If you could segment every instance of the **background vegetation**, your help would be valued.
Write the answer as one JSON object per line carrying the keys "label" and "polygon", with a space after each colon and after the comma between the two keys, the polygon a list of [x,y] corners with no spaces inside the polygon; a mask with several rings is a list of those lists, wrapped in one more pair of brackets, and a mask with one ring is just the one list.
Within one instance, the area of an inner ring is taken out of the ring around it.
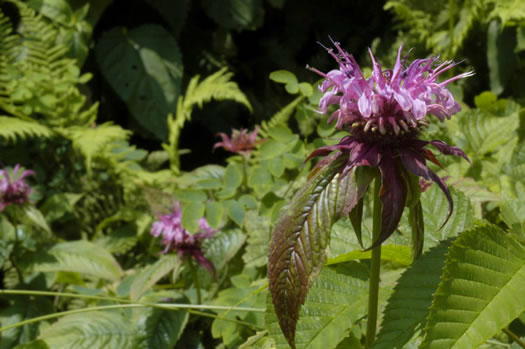
{"label": "background vegetation", "polygon": [[[287,348],[267,296],[266,264],[269,236],[280,211],[306,179],[312,164],[303,161],[314,148],[336,142],[341,135],[316,112],[319,95],[316,88],[317,76],[304,68],[307,63],[325,72],[334,66],[333,60],[315,41],[327,42],[330,34],[365,67],[370,65],[366,48],[371,47],[385,67],[392,66],[399,45],[412,50],[408,60],[440,53],[443,59],[465,60],[450,75],[474,69],[477,75],[452,86],[464,109],[446,124],[431,123],[426,137],[443,139],[464,149],[473,164],[443,158],[444,169],[435,169],[453,189],[455,211],[444,229],[437,230],[448,209],[444,196],[433,185],[422,197],[426,230],[425,254],[411,265],[408,222],[404,222],[384,248],[381,291],[382,325],[375,348],[456,347],[517,348],[516,337],[525,336],[525,266],[525,117],[522,111],[525,94],[525,4],[518,0],[361,1],[235,0],[113,0],[5,0],[0,2],[0,165],[10,171],[17,163],[36,172],[25,180],[33,187],[28,205],[11,205],[0,212],[0,304],[1,348]],[[365,325],[369,253],[362,252],[349,221],[343,220],[333,227],[328,263],[311,289],[297,327],[297,348],[360,348]],[[182,226],[192,234],[198,230],[198,219],[204,216],[217,233],[202,243],[202,251],[216,268],[216,278],[189,258],[181,259],[176,253],[160,254],[164,247],[149,232],[158,215],[169,213],[175,200],[182,203]],[[249,157],[212,149],[217,133],[258,126],[258,141]],[[434,330],[453,317],[462,322],[443,331]],[[370,226],[370,207],[365,207],[365,225]]]}

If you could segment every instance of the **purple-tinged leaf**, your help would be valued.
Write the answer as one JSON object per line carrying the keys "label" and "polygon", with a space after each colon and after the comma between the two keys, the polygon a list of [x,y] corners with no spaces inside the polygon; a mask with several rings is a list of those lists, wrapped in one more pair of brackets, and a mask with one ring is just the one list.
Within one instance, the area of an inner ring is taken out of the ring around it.
{"label": "purple-tinged leaf", "polygon": [[449,155],[459,156],[464,158],[465,159],[470,163],[471,163],[470,159],[467,156],[460,148],[455,146],[451,146],[444,142],[439,140],[434,140],[429,142],[432,145],[439,150],[442,154]]}
{"label": "purple-tinged leaf", "polygon": [[381,232],[378,240],[373,242],[369,250],[383,243],[395,230],[398,226],[406,203],[407,193],[407,186],[405,180],[401,175],[395,160],[390,156],[384,156],[379,166],[381,173],[381,177],[382,183],[380,191],[380,198],[382,203],[381,218]]}
{"label": "purple-tinged leaf", "polygon": [[411,150],[405,149],[401,151],[400,150],[399,154],[405,168],[412,173],[417,176],[422,177],[426,179],[434,182],[438,185],[445,195],[449,203],[449,210],[446,218],[442,224],[439,229],[440,229],[446,224],[450,217],[454,208],[454,204],[448,187],[444,181],[436,174],[427,167],[425,162],[425,158],[421,155]]}
{"label": "purple-tinged leaf", "polygon": [[[363,203],[363,197],[361,197],[355,206],[352,208],[350,212],[343,212],[343,216],[348,214],[350,221],[352,225],[357,238],[362,248],[363,248],[362,237],[362,225]],[[378,174],[378,170],[368,167],[358,167],[355,171],[357,186],[359,190],[364,192],[368,186],[372,181]]]}
{"label": "purple-tinged leaf", "polygon": [[350,170],[347,176],[341,176],[341,167],[345,164],[345,159],[339,158],[330,165],[320,169],[294,197],[285,212],[280,218],[273,233],[270,247],[268,272],[269,286],[275,311],[279,320],[279,324],[284,335],[291,346],[295,349],[295,332],[299,311],[306,298],[309,289],[320,270],[326,259],[325,250],[328,244],[332,225],[346,212],[350,212],[356,205],[366,190],[366,186],[359,188],[354,175],[355,169]]}

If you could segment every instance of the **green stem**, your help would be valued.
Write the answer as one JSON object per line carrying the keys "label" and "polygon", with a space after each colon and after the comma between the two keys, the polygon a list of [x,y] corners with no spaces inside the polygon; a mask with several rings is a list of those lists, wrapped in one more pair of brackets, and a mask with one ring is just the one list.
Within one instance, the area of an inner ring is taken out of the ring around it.
{"label": "green stem", "polygon": [[127,304],[137,304],[149,307],[171,310],[184,309],[216,310],[238,311],[265,312],[265,309],[259,308],[228,306],[213,305],[193,304],[177,304],[155,303],[136,303],[132,301],[114,297],[107,297],[86,295],[71,293],[66,293],[47,291],[19,290],[0,290],[0,294],[13,294],[24,295],[47,296],[55,296],[90,299],[104,301],[112,301]]}
{"label": "green stem", "polygon": [[[377,324],[378,302],[381,255],[381,245],[379,245],[372,249],[369,288],[368,313],[366,340],[366,348],[371,348],[372,345],[375,339]],[[374,244],[379,239],[381,231],[381,209],[382,207],[379,195],[381,185],[381,181],[380,177],[377,177],[374,184],[373,222],[373,236],[372,240]]]}
{"label": "green stem", "polygon": [[525,348],[525,342],[524,342],[514,333],[509,329],[508,328],[504,328],[503,331],[505,333],[517,343],[520,347]]}
{"label": "green stem", "polygon": [[200,304],[202,303],[201,289],[200,285],[200,281],[198,275],[197,269],[193,260],[194,259],[190,259],[190,267],[196,290],[197,294],[197,303]]}

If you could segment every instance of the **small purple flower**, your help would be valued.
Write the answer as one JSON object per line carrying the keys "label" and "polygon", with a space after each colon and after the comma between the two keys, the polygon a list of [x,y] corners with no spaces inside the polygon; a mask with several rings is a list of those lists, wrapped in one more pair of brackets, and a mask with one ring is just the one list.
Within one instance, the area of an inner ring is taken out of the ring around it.
{"label": "small purple flower", "polygon": [[24,170],[19,176],[20,165],[18,164],[13,168],[12,179],[7,169],[0,170],[0,212],[4,210],[7,205],[23,205],[28,202],[28,197],[31,192],[31,188],[25,180],[25,177],[36,174],[31,170]]}
{"label": "small purple flower", "polygon": [[227,151],[244,155],[249,155],[257,143],[256,140],[258,129],[257,128],[250,134],[247,129],[239,129],[241,130],[232,129],[232,134],[231,139],[229,136],[222,132],[218,134],[222,139],[222,142],[218,142],[213,146],[213,150],[219,147],[223,147]]}
{"label": "small purple flower", "polygon": [[186,256],[190,256],[195,259],[198,263],[211,272],[215,273],[214,265],[209,260],[205,258],[201,250],[202,241],[206,238],[211,238],[217,231],[211,228],[204,217],[199,219],[199,233],[192,234],[182,227],[182,213],[179,202],[175,202],[172,213],[158,216],[158,220],[153,223],[151,233],[154,237],[162,236],[162,243],[166,246],[162,253],[176,251],[180,257]]}
{"label": "small purple flower", "polygon": [[437,81],[438,76],[456,65],[453,61],[440,62],[438,57],[415,60],[407,66],[407,57],[401,58],[402,47],[399,48],[396,61],[393,69],[383,69],[369,50],[374,70],[369,78],[365,78],[353,56],[342,49],[338,43],[332,41],[337,51],[331,48],[325,48],[340,67],[325,74],[314,68],[309,68],[325,78],[319,88],[324,94],[320,100],[319,107],[321,113],[326,113],[331,105],[337,106],[327,121],[336,123],[337,129],[346,130],[349,134],[341,139],[339,144],[321,147],[313,152],[308,159],[318,156],[326,156],[317,166],[325,166],[340,158],[346,159],[340,171],[345,174],[356,167],[363,166],[378,168],[381,176],[382,230],[379,240],[374,242],[375,246],[388,238],[397,227],[407,200],[410,175],[436,182],[449,200],[449,218],[453,208],[453,202],[446,183],[427,167],[426,160],[440,165],[432,152],[425,148],[429,144],[443,154],[459,156],[469,160],[462,150],[438,140],[426,141],[418,138],[422,130],[430,124],[426,118],[428,114],[434,115],[441,121],[460,111],[460,106],[446,87],[450,82],[473,75],[473,72],[463,73],[442,82]]}

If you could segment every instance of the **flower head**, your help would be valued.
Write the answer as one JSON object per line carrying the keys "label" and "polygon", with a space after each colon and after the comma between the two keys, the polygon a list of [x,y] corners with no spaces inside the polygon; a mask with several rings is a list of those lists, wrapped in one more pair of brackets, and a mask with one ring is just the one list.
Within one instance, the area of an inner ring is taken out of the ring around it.
{"label": "flower head", "polygon": [[22,205],[28,202],[28,197],[31,192],[31,188],[25,180],[26,176],[34,175],[34,171],[30,170],[25,170],[19,175],[20,166],[18,163],[14,168],[11,177],[7,169],[0,170],[0,213],[7,205]]}
{"label": "flower head", "polygon": [[309,68],[325,78],[319,87],[323,95],[319,103],[320,112],[326,113],[330,105],[335,105],[336,109],[329,118],[329,122],[335,122],[338,129],[347,130],[349,134],[341,139],[339,144],[319,148],[308,157],[327,156],[316,165],[323,166],[343,157],[345,161],[341,170],[344,174],[356,167],[363,166],[378,168],[381,176],[382,230],[379,241],[374,242],[374,246],[379,244],[391,235],[397,226],[407,201],[408,190],[415,190],[411,184],[410,176],[420,177],[437,183],[449,201],[449,217],[453,208],[453,203],[446,183],[427,167],[426,160],[440,165],[432,152],[425,148],[429,144],[443,154],[460,156],[469,161],[462,150],[438,140],[425,141],[418,138],[422,130],[428,126],[427,114],[433,115],[441,121],[460,111],[460,106],[446,86],[457,79],[471,76],[473,72],[463,73],[442,82],[436,81],[439,75],[456,65],[453,61],[440,62],[438,57],[418,59],[407,65],[407,57],[401,58],[402,47],[399,48],[393,69],[383,69],[369,49],[373,67],[371,77],[365,78],[353,56],[342,49],[338,43],[332,41],[336,50],[326,48],[340,67],[325,74],[314,68]]}
{"label": "flower head", "polygon": [[162,236],[162,243],[166,246],[162,253],[166,253],[172,251],[176,251],[181,257],[186,256],[190,256],[195,259],[198,263],[213,273],[215,272],[213,265],[209,260],[205,258],[201,250],[201,244],[204,239],[212,237],[216,231],[211,228],[204,217],[199,219],[199,233],[192,234],[182,227],[182,213],[179,202],[175,202],[172,213],[158,216],[158,220],[153,223],[151,233],[154,237]]}
{"label": "flower head", "polygon": [[258,130],[256,127],[253,132],[249,133],[247,129],[239,129],[241,130],[232,129],[232,134],[231,139],[229,136],[222,132],[218,134],[222,139],[222,141],[215,144],[212,149],[215,149],[221,147],[230,152],[237,153],[244,155],[249,155],[256,144],[256,139]]}

